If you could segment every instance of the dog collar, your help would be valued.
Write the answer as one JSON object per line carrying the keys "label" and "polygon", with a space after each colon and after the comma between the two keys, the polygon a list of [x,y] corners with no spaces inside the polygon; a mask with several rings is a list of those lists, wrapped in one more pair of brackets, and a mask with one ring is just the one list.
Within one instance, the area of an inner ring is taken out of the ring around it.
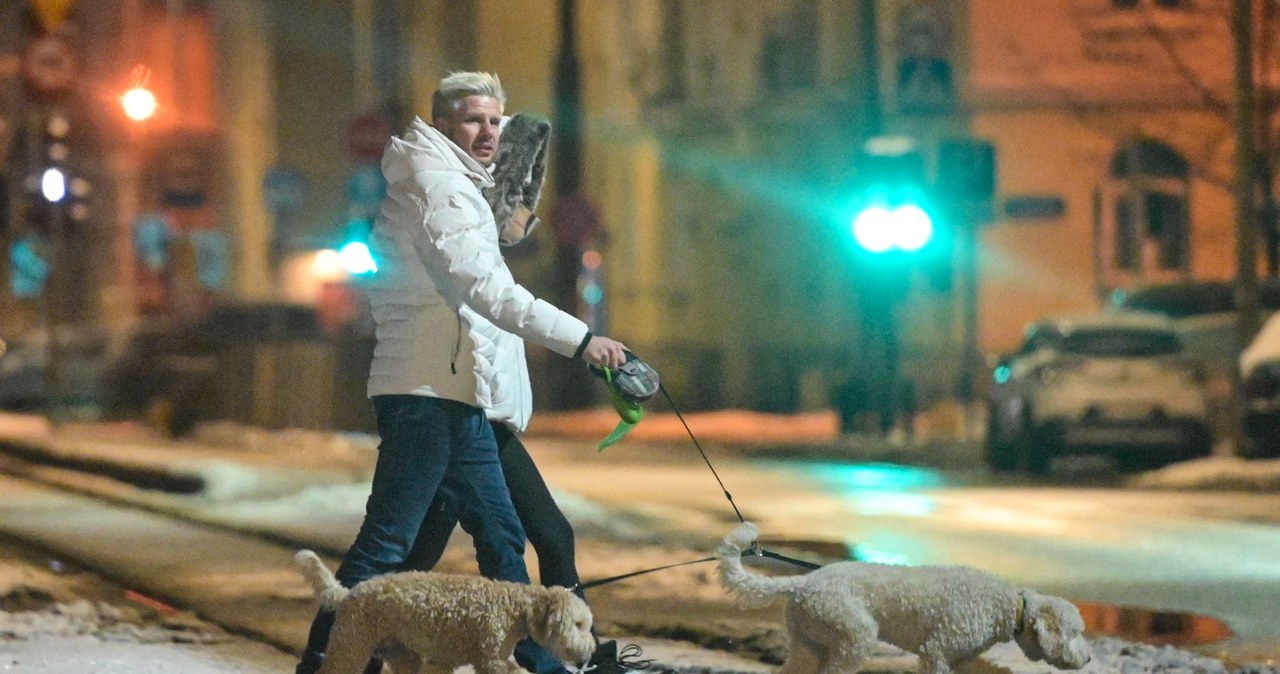
{"label": "dog collar", "polygon": [[1018,604],[1015,613],[1014,635],[1020,635],[1026,630],[1027,602],[1025,592],[1021,591],[1018,594]]}

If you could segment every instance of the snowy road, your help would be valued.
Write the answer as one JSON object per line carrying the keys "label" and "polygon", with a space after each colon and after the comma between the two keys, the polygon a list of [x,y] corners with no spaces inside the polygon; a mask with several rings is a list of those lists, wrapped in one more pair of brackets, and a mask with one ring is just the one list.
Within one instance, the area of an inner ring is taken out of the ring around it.
{"label": "snowy road", "polygon": [[[993,485],[993,478],[977,479],[978,486],[966,486],[940,470],[899,465],[712,458],[743,516],[759,523],[765,537],[846,543],[863,559],[910,564],[963,564],[981,567],[1018,582],[1075,599],[1201,613],[1223,619],[1245,640],[1280,643],[1280,495],[1235,492],[1163,491],[1126,488],[1077,488],[1021,484]],[[640,448],[590,460],[568,445],[545,445],[538,459],[555,486],[603,504],[629,505],[676,523],[692,538],[720,536],[737,517],[700,456],[644,456]],[[601,465],[610,466],[619,479],[601,479]]]}

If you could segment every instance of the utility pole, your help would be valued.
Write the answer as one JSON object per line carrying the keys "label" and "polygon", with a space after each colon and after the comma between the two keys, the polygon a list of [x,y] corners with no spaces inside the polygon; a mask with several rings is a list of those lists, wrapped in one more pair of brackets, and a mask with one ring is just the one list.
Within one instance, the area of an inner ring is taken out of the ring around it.
{"label": "utility pole", "polygon": [[[574,0],[560,0],[560,40],[555,69],[553,151],[550,159],[554,180],[556,198],[551,217],[551,226],[555,235],[555,256],[552,274],[552,294],[558,307],[571,314],[579,314],[578,280],[585,248],[598,232],[599,224],[595,210],[582,191],[582,129],[580,67],[576,51],[576,4]],[[591,401],[591,383],[586,368],[577,363],[554,358],[548,364],[547,372],[554,395],[548,404],[554,409],[575,409],[587,406]],[[590,326],[594,332],[601,333],[605,326]]]}
{"label": "utility pole", "polygon": [[[1231,0],[1231,27],[1233,36],[1235,64],[1234,72],[1236,139],[1236,212],[1237,270],[1234,289],[1238,313],[1238,345],[1242,348],[1250,342],[1259,327],[1259,311],[1257,291],[1257,195],[1259,159],[1255,142],[1257,138],[1257,103],[1255,73],[1254,28],[1254,0]],[[1233,368],[1231,435],[1238,448],[1242,437],[1243,392],[1238,368]]]}

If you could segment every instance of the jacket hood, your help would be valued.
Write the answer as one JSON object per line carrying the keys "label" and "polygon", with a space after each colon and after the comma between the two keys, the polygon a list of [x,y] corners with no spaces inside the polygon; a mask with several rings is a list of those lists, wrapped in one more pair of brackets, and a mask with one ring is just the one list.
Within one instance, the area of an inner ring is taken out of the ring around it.
{"label": "jacket hood", "polygon": [[467,174],[479,187],[489,187],[494,183],[488,170],[438,130],[424,122],[421,118],[415,117],[402,135],[393,137],[389,140],[381,161],[381,168],[388,185],[399,183],[422,171],[452,171]]}

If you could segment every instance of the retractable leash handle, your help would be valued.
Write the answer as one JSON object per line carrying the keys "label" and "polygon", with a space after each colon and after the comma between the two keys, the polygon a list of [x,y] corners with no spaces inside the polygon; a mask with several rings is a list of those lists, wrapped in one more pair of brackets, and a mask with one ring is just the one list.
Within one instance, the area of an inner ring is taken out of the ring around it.
{"label": "retractable leash handle", "polygon": [[660,380],[656,370],[629,350],[625,351],[626,360],[623,365],[617,368],[590,366],[590,371],[605,381],[609,388],[612,403],[620,418],[620,422],[610,434],[598,444],[598,450],[602,450],[622,439],[643,417],[643,409],[640,405],[655,396],[660,388]]}

